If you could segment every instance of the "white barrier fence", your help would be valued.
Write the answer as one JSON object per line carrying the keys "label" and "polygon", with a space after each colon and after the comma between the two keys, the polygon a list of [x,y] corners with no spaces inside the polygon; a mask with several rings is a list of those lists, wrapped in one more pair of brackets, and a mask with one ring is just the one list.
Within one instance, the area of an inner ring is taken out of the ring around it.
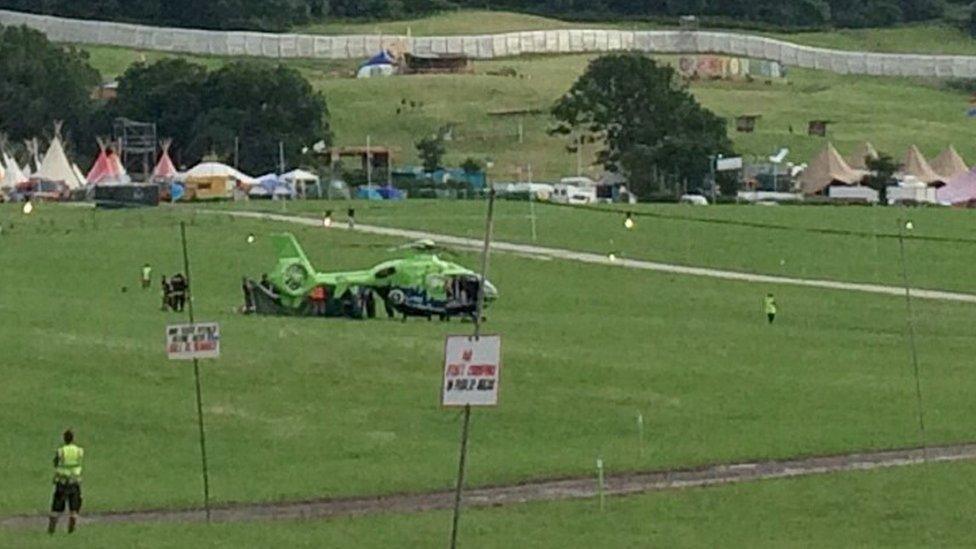
{"label": "white barrier fence", "polygon": [[775,61],[787,66],[824,70],[842,74],[976,78],[976,56],[893,54],[843,51],[804,46],[764,37],[724,32],[690,31],[558,30],[443,37],[412,37],[397,35],[313,35],[215,31],[160,27],[70,19],[0,10],[0,26],[26,25],[44,32],[52,41],[116,46],[129,48],[206,55],[290,58],[353,59],[369,57],[387,46],[418,54],[462,54],[478,59],[491,59],[533,54],[597,53],[615,51],[634,51],[650,53],[720,54]]}

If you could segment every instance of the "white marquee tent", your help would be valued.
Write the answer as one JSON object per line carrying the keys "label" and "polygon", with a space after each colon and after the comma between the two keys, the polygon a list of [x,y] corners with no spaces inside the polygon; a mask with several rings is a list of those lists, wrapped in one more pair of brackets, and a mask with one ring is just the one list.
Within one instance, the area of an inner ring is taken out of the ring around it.
{"label": "white marquee tent", "polygon": [[242,183],[251,185],[256,184],[257,180],[252,177],[247,175],[232,167],[222,163],[216,162],[202,162],[182,175],[187,179],[196,179],[221,178],[232,179]]}

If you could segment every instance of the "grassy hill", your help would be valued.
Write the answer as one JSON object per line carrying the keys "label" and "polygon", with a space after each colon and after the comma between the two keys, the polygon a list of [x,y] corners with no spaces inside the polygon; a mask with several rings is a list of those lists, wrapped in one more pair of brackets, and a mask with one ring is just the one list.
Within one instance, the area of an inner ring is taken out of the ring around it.
{"label": "grassy hill", "polygon": [[[549,180],[575,173],[576,157],[565,149],[566,142],[545,133],[551,122],[547,112],[554,102],[583,71],[592,56],[578,55],[554,57],[528,57],[475,63],[475,74],[397,77],[388,79],[358,80],[352,77],[356,63],[301,60],[287,62],[299,68],[327,97],[338,142],[344,145],[365,144],[367,134],[375,145],[393,147],[398,163],[418,163],[414,142],[444,126],[454,127],[454,139],[447,144],[447,163],[457,165],[470,156],[495,159],[495,178],[516,179],[519,167],[531,164],[536,178]],[[976,143],[970,139],[972,121],[964,116],[969,103],[966,93],[944,89],[938,82],[896,78],[845,76],[810,70],[790,70],[787,82],[696,82],[690,88],[705,106],[728,118],[743,114],[761,114],[756,133],[737,134],[730,123],[730,133],[739,152],[764,158],[784,145],[793,151],[789,160],[800,163],[812,157],[828,140],[805,135],[808,120],[831,119],[828,137],[846,155],[861,141],[870,140],[881,150],[900,158],[909,145],[917,143],[925,154],[933,155],[952,142],[969,161],[976,161]],[[162,54],[86,46],[94,65],[107,76],[117,75],[134,61],[158,59]],[[584,149],[584,165],[594,177],[600,170],[590,165],[596,150],[591,145]],[[520,116],[494,116],[490,113],[515,110],[539,112]],[[212,67],[227,61],[219,58],[197,58]],[[661,61],[674,62],[674,57],[661,57]],[[519,139],[519,123],[522,127],[522,143]]]}

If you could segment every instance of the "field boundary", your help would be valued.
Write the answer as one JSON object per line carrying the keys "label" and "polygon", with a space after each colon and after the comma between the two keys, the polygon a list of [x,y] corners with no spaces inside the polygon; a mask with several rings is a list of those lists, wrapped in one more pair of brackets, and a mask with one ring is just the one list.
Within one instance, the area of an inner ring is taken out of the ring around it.
{"label": "field boundary", "polygon": [[[889,450],[777,460],[746,462],[650,472],[611,474],[605,479],[604,493],[611,496],[621,496],[660,491],[675,490],[855,471],[865,471],[930,463],[967,461],[976,459],[976,443],[957,445]],[[289,502],[239,503],[220,505],[212,509],[212,521],[231,522],[273,520],[317,519],[387,513],[414,513],[452,508],[454,493],[450,489],[433,492],[357,498],[321,499]],[[594,498],[599,494],[595,476],[563,479],[530,481],[521,484],[472,489],[465,492],[464,503],[470,507],[490,507],[542,501],[553,501]],[[187,509],[103,512],[86,515],[85,521],[99,524],[164,522],[169,523],[203,522],[206,518],[203,508]],[[37,527],[43,523],[45,515],[21,515],[0,518],[0,527],[9,528]]]}
{"label": "field boundary", "polygon": [[172,28],[58,17],[4,10],[0,10],[0,25],[9,26],[25,25],[43,32],[54,42],[90,44],[189,54],[239,57],[341,59],[365,59],[386,48],[421,55],[462,55],[477,59],[495,59],[538,54],[579,54],[624,51],[664,54],[720,54],[776,62],[787,66],[829,71],[837,73],[887,76],[976,78],[976,56],[887,53],[836,50],[802,45],[762,36],[732,32],[671,30],[566,29],[452,36],[419,36],[368,34],[333,35],[288,34]]}
{"label": "field boundary", "polygon": [[[797,278],[674,264],[623,258],[614,258],[594,253],[497,241],[493,241],[492,250],[536,257],[565,260],[600,265],[744,282],[798,286],[904,297],[907,291],[904,287],[874,284],[816,279]],[[369,234],[418,240],[429,239],[445,244],[468,249],[482,249],[483,240],[423,231],[376,226],[357,223],[353,230]],[[246,211],[197,210],[201,213],[283,222],[311,226],[321,227],[321,220],[299,216]],[[911,297],[919,299],[972,303],[976,303],[976,295],[940,290],[909,288]],[[347,226],[337,222],[331,229],[350,230]]]}

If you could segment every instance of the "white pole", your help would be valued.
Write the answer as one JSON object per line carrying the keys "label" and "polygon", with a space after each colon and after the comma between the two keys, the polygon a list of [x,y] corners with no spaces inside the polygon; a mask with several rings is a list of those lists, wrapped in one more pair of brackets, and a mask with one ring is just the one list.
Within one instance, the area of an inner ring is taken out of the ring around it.
{"label": "white pole", "polygon": [[[285,162],[283,141],[279,141],[279,175],[284,174],[285,170]],[[282,207],[282,211],[286,211],[287,207],[286,203],[286,199],[282,198],[281,203]]]}
{"label": "white pole", "polygon": [[531,162],[528,166],[529,199],[530,207],[531,233],[533,243],[537,240],[537,230],[535,206],[535,200],[533,186],[532,164],[531,166]]}
{"label": "white pole", "polygon": [[576,165],[576,174],[579,178],[582,174],[582,141],[583,143],[582,135],[578,135],[577,138]]}
{"label": "white pole", "polygon": [[597,472],[597,485],[599,501],[599,507],[601,512],[605,510],[605,488],[604,463],[601,457],[596,460]]}
{"label": "white pole", "polygon": [[371,146],[371,139],[370,135],[366,135],[366,160],[367,182],[367,186],[370,191],[372,187],[371,178],[372,174],[371,157],[370,144]]}

